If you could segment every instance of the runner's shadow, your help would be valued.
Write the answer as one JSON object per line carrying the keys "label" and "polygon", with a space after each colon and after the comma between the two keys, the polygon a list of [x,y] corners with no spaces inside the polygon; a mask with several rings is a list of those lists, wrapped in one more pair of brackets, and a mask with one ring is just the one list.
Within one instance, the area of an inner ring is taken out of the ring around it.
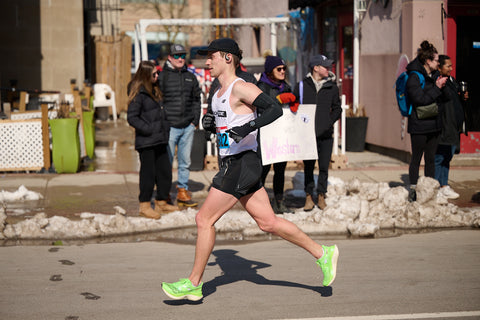
{"label": "runner's shadow", "polygon": [[320,296],[327,297],[332,295],[332,287],[312,286],[288,281],[276,280],[270,280],[257,273],[257,270],[269,267],[272,265],[256,261],[248,260],[237,255],[238,251],[229,249],[225,249],[223,250],[216,250],[211,253],[217,258],[215,262],[208,264],[211,265],[218,265],[222,271],[222,275],[218,276],[210,281],[203,284],[203,293],[204,297],[208,296],[216,291],[217,287],[240,281],[248,281],[260,285],[265,285],[280,286],[302,288],[320,293]]}

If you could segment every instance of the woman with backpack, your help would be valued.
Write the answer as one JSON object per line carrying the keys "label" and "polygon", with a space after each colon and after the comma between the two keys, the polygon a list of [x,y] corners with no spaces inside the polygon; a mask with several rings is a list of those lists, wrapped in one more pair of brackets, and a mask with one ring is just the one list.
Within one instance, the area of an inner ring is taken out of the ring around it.
{"label": "woman with backpack", "polygon": [[[445,85],[447,78],[440,75],[438,69],[439,62],[437,49],[432,44],[427,41],[423,41],[420,46],[417,52],[417,56],[412,62],[407,65],[407,71],[409,75],[407,82],[406,91],[408,100],[414,108],[408,118],[408,132],[411,137],[412,154],[409,169],[409,174],[410,188],[408,198],[409,202],[416,201],[416,185],[418,180],[420,163],[423,155],[425,160],[424,175],[428,177],[435,178],[435,153],[437,149],[438,140],[442,127],[440,112],[441,114],[441,104],[438,104],[440,96],[442,95],[442,89]],[[424,81],[421,80],[417,72],[424,76]]]}

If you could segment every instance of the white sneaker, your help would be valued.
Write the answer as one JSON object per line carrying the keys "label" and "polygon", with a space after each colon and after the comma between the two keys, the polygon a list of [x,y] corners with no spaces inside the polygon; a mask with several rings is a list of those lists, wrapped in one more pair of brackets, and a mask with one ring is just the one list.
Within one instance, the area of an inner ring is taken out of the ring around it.
{"label": "white sneaker", "polygon": [[441,187],[439,191],[445,198],[450,199],[457,199],[459,198],[459,194],[454,191],[451,187],[447,185],[448,186]]}

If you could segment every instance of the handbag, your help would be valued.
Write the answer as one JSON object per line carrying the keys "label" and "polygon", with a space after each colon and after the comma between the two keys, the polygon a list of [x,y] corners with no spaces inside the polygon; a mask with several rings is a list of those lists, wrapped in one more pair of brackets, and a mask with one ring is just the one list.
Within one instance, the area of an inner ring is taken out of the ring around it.
{"label": "handbag", "polygon": [[428,105],[422,106],[417,106],[416,109],[418,119],[425,119],[437,116],[438,114],[438,107],[437,103],[434,102],[434,103]]}

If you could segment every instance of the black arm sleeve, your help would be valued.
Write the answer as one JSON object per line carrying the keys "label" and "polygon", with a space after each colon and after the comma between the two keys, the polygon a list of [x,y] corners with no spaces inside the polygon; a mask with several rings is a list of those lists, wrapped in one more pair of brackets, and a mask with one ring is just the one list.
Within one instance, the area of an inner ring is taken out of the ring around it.
{"label": "black arm sleeve", "polygon": [[263,92],[253,101],[252,105],[257,108],[257,112],[261,115],[254,120],[254,124],[253,127],[257,129],[261,127],[269,124],[277,119],[284,114],[281,105],[272,98]]}

